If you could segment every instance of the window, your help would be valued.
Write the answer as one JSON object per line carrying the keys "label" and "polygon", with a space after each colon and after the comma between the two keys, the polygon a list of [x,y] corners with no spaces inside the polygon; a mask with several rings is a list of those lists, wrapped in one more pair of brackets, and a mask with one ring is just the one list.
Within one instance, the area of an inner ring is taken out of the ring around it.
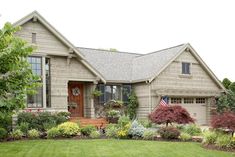
{"label": "window", "polygon": [[125,103],[129,102],[128,101],[129,96],[131,92],[131,85],[123,85],[122,92],[122,101]]}
{"label": "window", "polygon": [[204,104],[206,101],[206,99],[204,98],[196,98],[196,103],[200,104]]}
{"label": "window", "polygon": [[46,107],[49,108],[51,107],[51,85],[50,70],[50,59],[48,58],[46,58],[45,61],[46,78]]}
{"label": "window", "polygon": [[[42,95],[43,90],[42,92],[42,87],[37,87],[39,88],[35,91],[38,92],[34,95],[27,95],[27,103],[29,108],[36,108],[44,106],[41,104],[43,104],[42,97],[43,93]],[[42,58],[40,57],[28,57],[28,62],[30,63],[31,67],[33,73],[39,76],[42,76]]]}
{"label": "window", "polygon": [[190,104],[194,103],[194,98],[184,98],[184,104]]}
{"label": "window", "polygon": [[36,33],[32,33],[32,43],[36,44]]}
{"label": "window", "polygon": [[171,104],[181,104],[182,100],[181,102],[181,98],[171,98]]}
{"label": "window", "polygon": [[190,74],[190,63],[183,62],[182,65],[182,74]]}
{"label": "window", "polygon": [[99,98],[99,103],[102,104],[111,100],[119,100],[128,101],[129,92],[131,91],[131,86],[129,85],[125,85],[124,84],[123,89],[121,85],[107,85],[99,84],[97,88],[103,93]]}

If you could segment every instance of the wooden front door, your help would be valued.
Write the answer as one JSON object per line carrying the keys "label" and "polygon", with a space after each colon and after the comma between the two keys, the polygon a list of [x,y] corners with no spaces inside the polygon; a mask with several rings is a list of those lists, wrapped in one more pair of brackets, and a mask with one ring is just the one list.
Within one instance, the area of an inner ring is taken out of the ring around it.
{"label": "wooden front door", "polygon": [[84,103],[83,98],[83,84],[82,84],[78,82],[69,82],[68,85],[68,110],[71,114],[71,116],[76,117],[83,117],[84,115],[83,111],[84,109],[83,101]]}

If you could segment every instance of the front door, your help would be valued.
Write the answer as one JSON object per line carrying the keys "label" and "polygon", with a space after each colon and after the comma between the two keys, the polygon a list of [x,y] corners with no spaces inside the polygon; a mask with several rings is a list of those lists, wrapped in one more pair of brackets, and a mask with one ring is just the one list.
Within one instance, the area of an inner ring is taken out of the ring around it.
{"label": "front door", "polygon": [[83,84],[82,84],[78,82],[69,82],[68,85],[68,110],[71,114],[71,116],[76,117],[82,117],[84,116],[83,111]]}

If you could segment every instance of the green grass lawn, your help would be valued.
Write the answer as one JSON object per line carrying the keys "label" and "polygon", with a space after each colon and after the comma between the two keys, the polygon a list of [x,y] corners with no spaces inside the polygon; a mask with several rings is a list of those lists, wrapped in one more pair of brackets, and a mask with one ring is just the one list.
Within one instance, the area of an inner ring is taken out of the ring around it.
{"label": "green grass lawn", "polygon": [[21,141],[9,142],[0,143],[0,157],[235,157],[234,153],[223,152],[219,151],[209,150],[203,149],[200,145],[200,143],[180,142],[165,142],[133,140],[29,140],[25,141]]}

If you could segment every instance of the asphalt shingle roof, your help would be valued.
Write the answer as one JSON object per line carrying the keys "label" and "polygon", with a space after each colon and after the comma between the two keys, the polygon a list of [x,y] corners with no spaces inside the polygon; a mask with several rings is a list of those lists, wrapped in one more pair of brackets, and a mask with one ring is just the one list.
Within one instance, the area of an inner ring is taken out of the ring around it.
{"label": "asphalt shingle roof", "polygon": [[98,71],[99,71],[104,78],[109,82],[135,82],[141,80],[143,81],[155,76],[166,64],[170,62],[170,60],[178,54],[185,45],[185,44],[176,46],[151,53],[145,54],[140,54],[123,52],[119,52],[104,50],[78,47],[77,49],[84,55],[86,60]]}

